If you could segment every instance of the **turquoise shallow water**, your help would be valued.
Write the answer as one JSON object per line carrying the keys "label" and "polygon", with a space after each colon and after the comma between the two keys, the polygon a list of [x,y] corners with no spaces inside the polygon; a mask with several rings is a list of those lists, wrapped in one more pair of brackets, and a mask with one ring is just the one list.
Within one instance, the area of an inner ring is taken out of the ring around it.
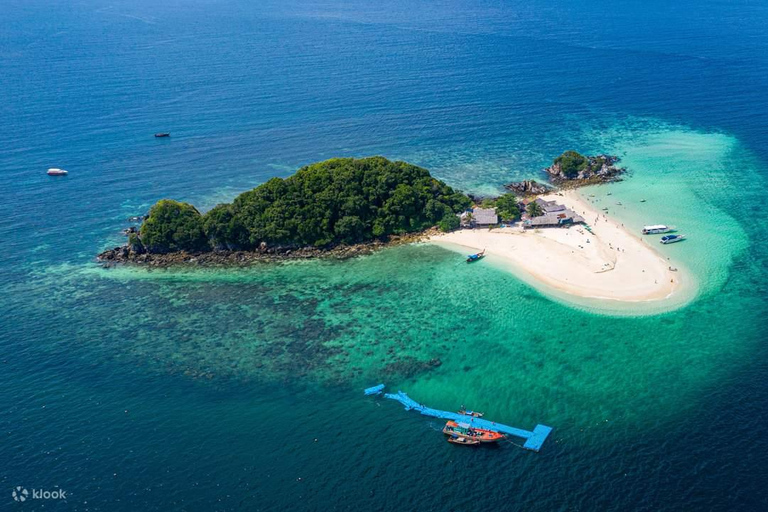
{"label": "turquoise shallow water", "polygon": [[[0,426],[5,442],[0,445],[0,508],[42,509],[39,502],[14,503],[12,487],[64,488],[71,498],[59,507],[77,510],[453,510],[475,506],[508,510],[764,510],[766,385],[766,228],[761,221],[766,174],[766,8],[750,3],[611,5],[498,2],[379,3],[111,2],[10,2],[0,41],[0,127],[0,161],[7,200],[0,220],[2,293]],[[583,191],[631,230],[652,222],[675,223],[690,240],[658,249],[693,277],[696,297],[672,311],[606,311],[604,305],[567,303],[490,264],[468,266],[452,252],[428,245],[401,247],[347,262],[310,262],[239,269],[153,271],[99,268],[92,260],[97,251],[120,242],[127,217],[143,213],[157,198],[174,197],[209,208],[273,176],[286,176],[302,164],[332,156],[382,154],[423,165],[451,184],[475,192],[496,192],[504,182],[533,177],[556,155],[565,149],[619,154],[631,175],[619,183]],[[434,407],[453,409],[462,403],[523,429],[542,422],[556,428],[540,454],[526,452],[511,444],[474,451],[446,444],[435,422],[361,395],[361,388],[383,381]],[[71,170],[63,181],[43,175],[53,165]],[[155,141],[152,132],[171,130],[171,140]]]}

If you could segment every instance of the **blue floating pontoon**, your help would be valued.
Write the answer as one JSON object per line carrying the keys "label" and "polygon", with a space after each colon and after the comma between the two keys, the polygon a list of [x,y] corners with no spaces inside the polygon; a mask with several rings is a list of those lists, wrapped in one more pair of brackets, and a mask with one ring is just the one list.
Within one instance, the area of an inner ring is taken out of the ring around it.
{"label": "blue floating pontoon", "polygon": [[368,388],[364,390],[365,395],[371,395],[380,394],[383,389],[385,388],[385,384],[380,384],[375,386]]}
{"label": "blue floating pontoon", "polygon": [[[409,397],[406,393],[400,391],[396,394],[384,394],[385,398],[395,400],[404,405],[406,410],[416,410],[423,415],[465,423],[473,427],[494,431],[525,439],[524,448],[538,452],[553,428],[543,425],[538,425],[531,431],[524,430],[487,420],[458,413],[433,409],[418,403]],[[366,389],[366,395],[380,393],[384,386],[384,384]],[[376,390],[370,394],[369,390]]]}

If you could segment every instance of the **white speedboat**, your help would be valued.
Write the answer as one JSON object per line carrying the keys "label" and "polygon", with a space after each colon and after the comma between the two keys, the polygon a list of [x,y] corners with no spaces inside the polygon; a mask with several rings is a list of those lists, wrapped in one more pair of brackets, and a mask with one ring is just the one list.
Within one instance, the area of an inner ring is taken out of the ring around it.
{"label": "white speedboat", "polygon": [[48,176],[64,176],[68,174],[68,171],[62,169],[56,168],[49,168],[47,172]]}
{"label": "white speedboat", "polygon": [[681,241],[685,239],[685,235],[680,234],[682,235],[668,235],[664,236],[660,239],[660,243],[664,244],[668,244],[677,242]]}
{"label": "white speedboat", "polygon": [[675,230],[675,228],[671,226],[661,225],[651,225],[647,226],[643,226],[642,233],[646,235],[649,234],[658,234],[667,233],[671,232]]}

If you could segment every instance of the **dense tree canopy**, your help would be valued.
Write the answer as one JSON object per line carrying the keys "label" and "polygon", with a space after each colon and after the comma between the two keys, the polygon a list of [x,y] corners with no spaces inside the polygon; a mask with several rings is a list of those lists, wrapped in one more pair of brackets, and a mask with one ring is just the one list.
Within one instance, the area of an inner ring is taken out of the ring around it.
{"label": "dense tree canopy", "polygon": [[441,231],[446,232],[452,231],[459,228],[461,224],[461,218],[457,215],[446,215],[443,219],[438,222],[438,227]]}
{"label": "dense tree canopy", "polygon": [[496,206],[498,215],[504,220],[512,220],[518,218],[521,213],[517,197],[511,193],[507,193],[495,199],[495,206]]}
{"label": "dense tree canopy", "polygon": [[141,242],[149,252],[163,253],[183,250],[192,251],[205,250],[209,245],[203,229],[203,219],[200,213],[190,204],[165,199],[158,202],[151,209],[148,217],[141,226],[140,233]]}
{"label": "dense tree canopy", "polygon": [[239,196],[230,204],[219,205],[202,216],[190,205],[164,199],[154,206],[141,229],[141,240],[150,252],[166,252],[180,250],[235,249],[252,249],[263,243],[290,246],[324,246],[342,243],[356,243],[395,234],[419,231],[446,220],[445,225],[453,225],[455,214],[470,206],[469,198],[431,176],[427,170],[404,162],[391,162],[381,156],[361,159],[337,158],[307,166],[285,179],[275,178]]}
{"label": "dense tree canopy", "polygon": [[554,163],[560,165],[561,171],[567,178],[572,178],[578,175],[582,171],[586,169],[589,163],[588,158],[575,151],[570,150],[565,152],[555,159]]}

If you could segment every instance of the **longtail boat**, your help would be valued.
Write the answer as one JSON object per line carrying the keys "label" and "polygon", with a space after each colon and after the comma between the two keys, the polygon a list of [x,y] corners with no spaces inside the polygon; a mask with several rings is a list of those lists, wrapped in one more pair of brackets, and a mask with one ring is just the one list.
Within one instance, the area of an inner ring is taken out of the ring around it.
{"label": "longtail boat", "polygon": [[466,410],[466,409],[462,407],[457,413],[461,414],[478,418],[482,418],[484,415],[484,413],[476,411]]}
{"label": "longtail boat", "polygon": [[468,255],[466,262],[469,263],[475,262],[481,259],[485,256],[485,249],[479,253]]}
{"label": "longtail boat", "polygon": [[443,433],[450,436],[456,435],[471,438],[483,443],[493,442],[497,442],[505,437],[503,434],[490,430],[475,428],[466,423],[460,423],[450,420],[446,424],[443,430]]}
{"label": "longtail boat", "polygon": [[476,439],[457,435],[450,435],[447,440],[450,443],[461,445],[472,446],[478,446],[480,443],[480,441]]}

